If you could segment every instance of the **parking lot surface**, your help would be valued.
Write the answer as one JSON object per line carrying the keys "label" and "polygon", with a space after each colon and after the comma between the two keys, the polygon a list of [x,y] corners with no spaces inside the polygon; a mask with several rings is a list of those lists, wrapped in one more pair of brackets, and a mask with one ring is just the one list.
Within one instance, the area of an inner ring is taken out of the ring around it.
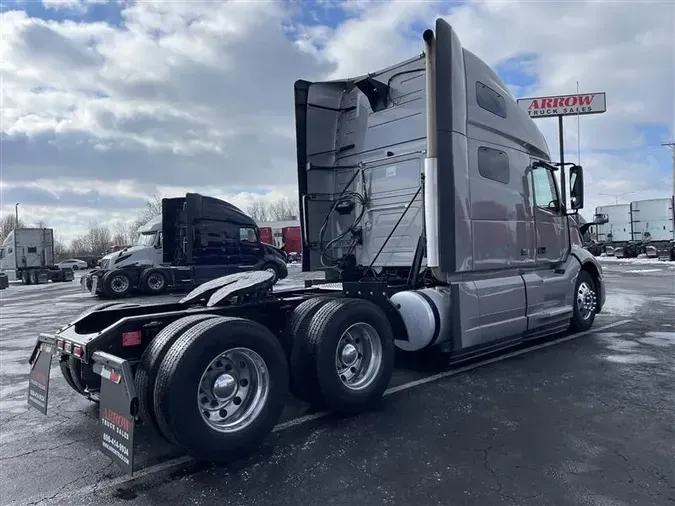
{"label": "parking lot surface", "polygon": [[[520,350],[485,361],[450,368],[440,363],[422,363],[400,357],[390,391],[376,411],[348,418],[308,412],[306,407],[291,400],[281,424],[256,454],[227,468],[196,464],[139,426],[136,436],[136,478],[128,479],[100,450],[96,406],[69,390],[56,367],[52,372],[48,417],[26,407],[28,357],[38,331],[52,331],[98,301],[80,290],[78,285],[11,286],[0,293],[0,500],[2,504],[87,505],[306,505],[379,504],[432,505],[675,505],[675,273],[673,263],[606,260],[607,302],[590,333],[537,343],[534,350]],[[291,280],[282,282],[286,287],[301,279],[301,274],[291,268]]]}

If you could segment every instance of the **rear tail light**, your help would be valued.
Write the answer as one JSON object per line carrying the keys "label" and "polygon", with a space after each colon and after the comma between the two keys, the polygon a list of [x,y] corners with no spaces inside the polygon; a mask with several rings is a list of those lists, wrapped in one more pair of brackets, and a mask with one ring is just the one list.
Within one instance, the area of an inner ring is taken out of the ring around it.
{"label": "rear tail light", "polygon": [[74,345],[73,347],[73,351],[72,352],[74,356],[78,358],[82,358],[83,354],[83,349],[82,347],[78,345]]}
{"label": "rear tail light", "polygon": [[69,354],[72,353],[73,344],[69,342],[65,342],[64,347],[64,351]]}
{"label": "rear tail light", "polygon": [[57,350],[63,350],[64,348],[64,341],[59,339],[56,342],[56,346]]}
{"label": "rear tail light", "polygon": [[122,347],[134,346],[139,346],[142,342],[142,331],[132,331],[130,332],[126,332],[122,334]]}

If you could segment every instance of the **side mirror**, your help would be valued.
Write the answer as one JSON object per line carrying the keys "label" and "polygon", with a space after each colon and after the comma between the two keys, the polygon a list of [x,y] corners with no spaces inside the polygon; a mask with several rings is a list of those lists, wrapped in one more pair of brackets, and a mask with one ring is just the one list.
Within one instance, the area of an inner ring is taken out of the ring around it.
{"label": "side mirror", "polygon": [[570,168],[570,203],[571,209],[576,210],[584,208],[584,196],[583,173],[583,169],[580,165],[575,165]]}
{"label": "side mirror", "polygon": [[604,224],[609,222],[609,218],[607,214],[595,214],[594,217],[593,224],[599,225]]}

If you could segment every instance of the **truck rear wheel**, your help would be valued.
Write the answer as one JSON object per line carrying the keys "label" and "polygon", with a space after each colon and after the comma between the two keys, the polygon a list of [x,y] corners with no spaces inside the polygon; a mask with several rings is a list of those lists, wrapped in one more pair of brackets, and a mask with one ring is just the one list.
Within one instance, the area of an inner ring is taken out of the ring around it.
{"label": "truck rear wheel", "polygon": [[590,273],[586,270],[581,270],[578,275],[575,287],[573,315],[570,325],[571,332],[579,332],[589,330],[593,324],[597,310],[597,290],[595,281]]}
{"label": "truck rear wheel", "polygon": [[240,458],[252,452],[262,443],[281,416],[288,390],[288,368],[283,350],[275,335],[261,324],[241,318],[219,317],[196,324],[176,340],[162,362],[157,377],[154,395],[154,407],[160,429],[174,438],[179,445],[197,459],[220,463]]}
{"label": "truck rear wheel", "polygon": [[312,361],[316,367],[317,383],[324,401],[328,407],[338,412],[355,413],[370,409],[379,402],[390,381],[393,370],[395,348],[393,333],[389,320],[383,311],[376,305],[370,301],[358,299],[337,299],[322,306],[312,318],[308,331],[308,348],[310,352],[305,356],[305,360]]}
{"label": "truck rear wheel", "polygon": [[103,292],[109,297],[114,298],[122,298],[129,294],[132,288],[132,284],[128,275],[123,271],[111,270],[104,275],[102,281]]}
{"label": "truck rear wheel", "polygon": [[30,283],[30,279],[29,274],[27,270],[23,270],[21,274],[21,279],[23,284],[25,285],[29,285]]}
{"label": "truck rear wheel", "polygon": [[284,345],[290,358],[291,392],[298,398],[312,404],[320,404],[321,394],[317,381],[316,368],[313,360],[307,358],[311,355],[311,349],[308,348],[308,331],[311,320],[318,310],[334,298],[328,297],[316,297],[307,300],[298,305],[291,314],[284,333]]}
{"label": "truck rear wheel", "polygon": [[159,269],[155,268],[145,269],[141,275],[140,282],[140,286],[142,291],[147,294],[158,295],[166,291],[168,283],[166,275]]}
{"label": "truck rear wheel", "polygon": [[[139,404],[139,413],[141,420],[151,426],[155,432],[162,436],[171,436],[171,434],[166,435],[159,429],[155,415],[153,401],[154,389],[158,371],[164,358],[175,341],[190,328],[200,322],[215,317],[215,315],[192,315],[177,320],[168,325],[157,334],[143,354],[137,368],[135,376],[135,383]],[[175,440],[171,439],[170,442],[176,444]]]}

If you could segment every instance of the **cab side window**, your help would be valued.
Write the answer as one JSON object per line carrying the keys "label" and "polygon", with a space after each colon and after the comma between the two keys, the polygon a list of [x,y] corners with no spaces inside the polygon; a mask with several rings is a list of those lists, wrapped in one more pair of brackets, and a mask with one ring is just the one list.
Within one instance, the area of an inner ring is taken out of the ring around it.
{"label": "cab side window", "polygon": [[558,204],[558,200],[555,182],[553,174],[550,170],[542,167],[535,167],[532,172],[533,176],[534,190],[534,201],[536,206],[547,210],[556,211]]}
{"label": "cab side window", "polygon": [[240,241],[248,243],[255,243],[254,244],[258,242],[257,234],[255,229],[251,227],[240,227]]}

